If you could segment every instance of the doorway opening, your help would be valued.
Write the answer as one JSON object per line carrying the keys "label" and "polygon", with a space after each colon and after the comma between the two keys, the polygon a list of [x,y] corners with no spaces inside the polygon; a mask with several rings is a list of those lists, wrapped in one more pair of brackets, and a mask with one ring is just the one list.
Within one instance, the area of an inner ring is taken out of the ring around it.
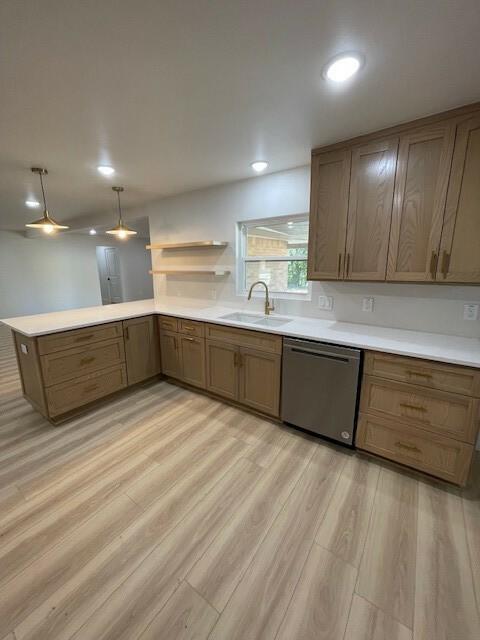
{"label": "doorway opening", "polygon": [[115,304],[123,302],[123,292],[122,279],[120,265],[119,251],[117,247],[105,246],[96,246],[96,253],[99,276],[102,301],[102,305]]}

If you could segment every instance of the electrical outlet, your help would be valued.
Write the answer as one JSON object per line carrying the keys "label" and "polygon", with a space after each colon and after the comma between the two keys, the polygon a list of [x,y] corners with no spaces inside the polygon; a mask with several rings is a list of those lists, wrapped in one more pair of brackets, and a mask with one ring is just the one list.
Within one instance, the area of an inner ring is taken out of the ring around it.
{"label": "electrical outlet", "polygon": [[334,301],[332,296],[328,296],[320,295],[318,299],[318,307],[321,309],[331,311],[333,308],[333,303]]}
{"label": "electrical outlet", "polygon": [[362,300],[362,311],[367,312],[373,312],[374,308],[374,298],[372,297],[364,297]]}
{"label": "electrical outlet", "polygon": [[464,304],[464,308],[463,315],[464,320],[472,321],[476,321],[478,318],[479,308],[479,304]]}

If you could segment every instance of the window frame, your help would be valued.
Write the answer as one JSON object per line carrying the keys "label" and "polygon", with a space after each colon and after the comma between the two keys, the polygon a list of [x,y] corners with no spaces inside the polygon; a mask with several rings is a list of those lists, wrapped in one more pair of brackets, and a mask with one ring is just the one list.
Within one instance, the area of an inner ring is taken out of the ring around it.
{"label": "window frame", "polygon": [[[271,256],[251,257],[247,256],[247,232],[249,228],[265,225],[272,225],[278,223],[284,223],[286,219],[293,221],[306,221],[308,224],[309,216],[308,212],[299,214],[276,216],[238,221],[236,227],[236,292],[238,296],[246,297],[248,294],[248,290],[245,285],[246,270],[245,266],[247,262],[260,262],[265,261],[272,262],[277,261],[281,262],[302,261],[308,262],[308,242],[307,245],[307,256]],[[271,297],[278,299],[310,301],[312,298],[312,282],[307,280],[307,290],[304,292],[281,292],[271,291]],[[254,290],[251,297],[260,298],[264,297],[264,292]]]}

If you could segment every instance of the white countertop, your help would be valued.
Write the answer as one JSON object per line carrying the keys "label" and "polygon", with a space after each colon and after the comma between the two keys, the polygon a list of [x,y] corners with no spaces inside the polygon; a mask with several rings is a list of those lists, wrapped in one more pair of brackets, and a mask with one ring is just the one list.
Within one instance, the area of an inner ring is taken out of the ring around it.
{"label": "white countertop", "polygon": [[187,307],[180,304],[158,302],[147,300],[12,318],[1,320],[16,331],[31,337],[157,313],[167,314],[190,319],[252,329],[291,337],[317,340],[341,345],[390,353],[480,368],[480,339],[467,338],[415,331],[317,319],[282,315],[281,318],[290,318],[291,322],[275,328],[223,320],[221,316],[240,310],[229,307]]}

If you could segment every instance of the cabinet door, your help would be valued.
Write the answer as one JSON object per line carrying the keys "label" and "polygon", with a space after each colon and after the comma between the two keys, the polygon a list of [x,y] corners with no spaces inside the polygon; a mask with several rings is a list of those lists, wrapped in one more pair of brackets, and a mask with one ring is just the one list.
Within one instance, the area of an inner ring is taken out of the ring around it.
{"label": "cabinet door", "polygon": [[280,380],[281,370],[281,356],[244,348],[240,348],[239,401],[260,411],[275,416],[279,415]]}
{"label": "cabinet door", "polygon": [[207,379],[206,388],[212,392],[230,399],[236,400],[238,396],[238,376],[237,372],[238,354],[238,347],[229,344],[207,340],[206,346]]}
{"label": "cabinet door", "polygon": [[176,378],[180,378],[182,369],[181,364],[181,354],[179,342],[179,335],[176,333],[161,330],[160,335],[161,359],[163,374]]}
{"label": "cabinet door", "polygon": [[335,280],[343,277],[343,267],[345,248],[346,227],[348,207],[348,195],[350,176],[351,150],[341,150],[334,152],[320,154],[312,157],[310,210],[308,264],[308,279],[331,279]]}
{"label": "cabinet door", "polygon": [[375,142],[354,148],[352,152],[352,161],[347,231],[345,278],[355,280],[385,280],[392,207],[398,139],[390,139]]}
{"label": "cabinet door", "polygon": [[480,283],[480,114],[458,124],[445,215],[445,219],[441,243],[441,253],[438,269],[437,280],[449,282]]}
{"label": "cabinet door", "polygon": [[147,316],[124,321],[123,323],[128,384],[134,384],[156,375],[160,372],[160,359],[158,333],[158,327],[156,317],[152,316]]}
{"label": "cabinet door", "polygon": [[180,343],[182,367],[182,380],[190,384],[204,389],[206,385],[205,339],[188,336],[179,336]]}
{"label": "cabinet door", "polygon": [[387,280],[416,281],[427,281],[435,279],[449,176],[452,159],[455,134],[455,125],[452,120],[411,132],[401,137],[398,156],[387,274]]}

